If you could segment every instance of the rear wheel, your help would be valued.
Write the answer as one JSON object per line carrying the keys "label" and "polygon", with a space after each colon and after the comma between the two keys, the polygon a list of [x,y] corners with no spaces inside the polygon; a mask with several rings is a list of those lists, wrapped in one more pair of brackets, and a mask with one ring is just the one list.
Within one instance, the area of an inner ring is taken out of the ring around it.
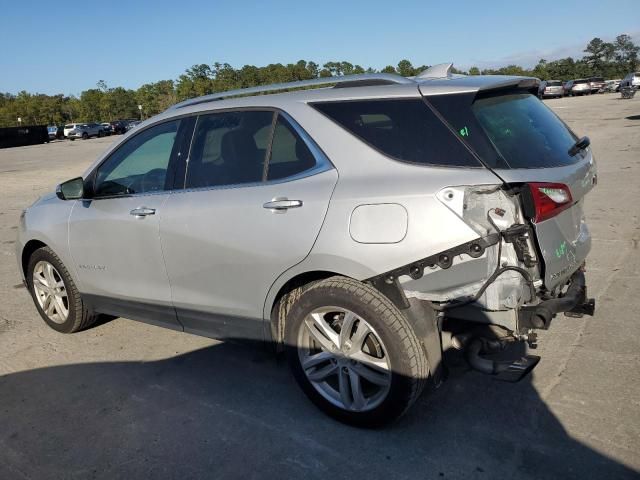
{"label": "rear wheel", "polygon": [[87,133],[86,132],[82,134],[82,138],[83,140],[87,140],[89,138]]}
{"label": "rear wheel", "polygon": [[89,312],[84,305],[81,297],[68,271],[56,254],[49,247],[42,247],[34,252],[29,260],[26,275],[28,287],[38,311],[45,322],[53,329],[62,333],[72,333],[91,326],[96,321],[96,315]]}
{"label": "rear wheel", "polygon": [[397,419],[413,404],[423,390],[428,374],[428,368],[425,353],[412,327],[399,310],[381,293],[370,286],[349,278],[333,277],[314,284],[300,294],[291,307],[286,318],[285,337],[288,359],[295,378],[306,394],[320,409],[342,422],[364,427],[377,427]]}

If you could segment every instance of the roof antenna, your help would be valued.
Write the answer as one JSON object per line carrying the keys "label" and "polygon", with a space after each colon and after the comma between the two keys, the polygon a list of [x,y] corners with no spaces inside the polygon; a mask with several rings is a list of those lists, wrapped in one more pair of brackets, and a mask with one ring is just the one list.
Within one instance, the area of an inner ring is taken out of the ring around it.
{"label": "roof antenna", "polygon": [[418,79],[446,78],[450,78],[452,75],[452,71],[453,63],[442,63],[430,67],[425,70],[419,74],[414,78]]}

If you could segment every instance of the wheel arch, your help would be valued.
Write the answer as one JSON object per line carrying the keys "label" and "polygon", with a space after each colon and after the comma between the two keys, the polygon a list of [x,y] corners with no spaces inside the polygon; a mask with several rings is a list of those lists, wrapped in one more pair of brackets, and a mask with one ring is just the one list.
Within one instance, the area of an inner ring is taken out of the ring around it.
{"label": "wheel arch", "polygon": [[292,303],[283,304],[283,299],[288,295],[306,285],[335,276],[347,276],[336,272],[327,270],[313,270],[299,273],[288,279],[278,290],[273,299],[267,303],[269,315],[270,338],[279,350],[284,338],[284,331],[286,315]]}
{"label": "wheel arch", "polygon": [[30,239],[24,246],[21,253],[21,264],[23,276],[26,280],[27,273],[27,269],[29,261],[34,252],[40,248],[49,246],[47,244],[39,240],[35,239]]}

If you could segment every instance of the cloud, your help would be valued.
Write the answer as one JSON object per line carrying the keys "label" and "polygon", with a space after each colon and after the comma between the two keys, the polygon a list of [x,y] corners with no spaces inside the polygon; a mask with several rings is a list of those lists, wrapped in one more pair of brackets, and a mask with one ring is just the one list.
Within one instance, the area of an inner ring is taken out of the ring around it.
{"label": "cloud", "polygon": [[[503,57],[495,59],[474,59],[456,66],[463,69],[467,69],[473,66],[477,66],[481,69],[490,68],[498,68],[513,64],[528,68],[534,67],[541,58],[550,61],[568,57],[576,59],[583,57],[584,53],[583,51],[589,41],[578,44],[577,43],[560,47],[545,49],[539,49],[519,52]],[[640,43],[640,31],[628,33],[636,45]],[[602,39],[609,42],[614,41],[616,37],[604,37],[603,35]]]}

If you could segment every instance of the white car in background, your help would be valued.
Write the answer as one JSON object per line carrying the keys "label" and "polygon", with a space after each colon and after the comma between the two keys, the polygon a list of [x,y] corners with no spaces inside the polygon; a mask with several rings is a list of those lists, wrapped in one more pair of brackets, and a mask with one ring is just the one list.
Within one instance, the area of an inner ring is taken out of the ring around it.
{"label": "white car in background", "polygon": [[620,87],[632,87],[638,89],[640,89],[640,72],[632,72],[625,76],[621,83]]}
{"label": "white car in background", "polygon": [[64,137],[67,138],[69,137],[69,132],[79,126],[83,125],[83,123],[69,123],[71,124],[66,124],[65,123],[63,133],[64,131]]}

